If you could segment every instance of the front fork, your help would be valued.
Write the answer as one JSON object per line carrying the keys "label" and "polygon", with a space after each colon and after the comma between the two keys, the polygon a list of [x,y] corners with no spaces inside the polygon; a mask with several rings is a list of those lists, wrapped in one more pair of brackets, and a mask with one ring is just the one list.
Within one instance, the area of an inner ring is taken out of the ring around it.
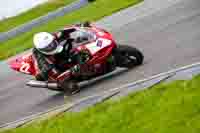
{"label": "front fork", "polygon": [[112,54],[107,60],[106,64],[107,68],[107,72],[111,72],[115,70],[116,69],[116,65],[115,58]]}

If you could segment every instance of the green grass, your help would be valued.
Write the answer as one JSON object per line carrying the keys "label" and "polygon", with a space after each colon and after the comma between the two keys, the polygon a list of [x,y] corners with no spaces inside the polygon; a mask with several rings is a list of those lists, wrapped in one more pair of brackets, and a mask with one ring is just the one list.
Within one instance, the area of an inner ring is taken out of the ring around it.
{"label": "green grass", "polygon": [[29,21],[46,14],[47,13],[56,9],[64,6],[69,4],[70,3],[74,1],[75,0],[49,0],[49,1],[43,4],[39,5],[36,7],[31,9],[26,12],[22,13],[19,15],[5,19],[0,21],[0,32],[4,32],[16,27]]}
{"label": "green grass", "polygon": [[16,36],[16,37],[2,43],[0,43],[0,60],[1,60],[16,54],[32,47],[32,37],[34,33],[42,31],[54,31],[63,27],[67,24],[76,23],[74,22],[83,21],[87,21],[85,20],[93,21],[97,20],[105,16],[110,15],[114,12],[119,11],[119,10],[138,3],[142,1],[143,0],[96,0],[96,1],[89,4],[89,5],[74,12],[58,18],[51,21],[47,24],[39,26],[30,31],[20,35]]}
{"label": "green grass", "polygon": [[32,123],[31,125],[25,127],[19,128],[5,132],[4,133],[60,133],[125,133],[192,133],[199,133],[200,131],[200,76],[196,76],[191,80],[179,81],[175,81],[171,83],[165,84],[161,84],[147,90],[142,91],[132,94],[127,97],[125,97],[118,101],[112,101],[110,100],[104,103],[91,107],[84,111],[80,113],[66,113],[58,117],[36,123]]}

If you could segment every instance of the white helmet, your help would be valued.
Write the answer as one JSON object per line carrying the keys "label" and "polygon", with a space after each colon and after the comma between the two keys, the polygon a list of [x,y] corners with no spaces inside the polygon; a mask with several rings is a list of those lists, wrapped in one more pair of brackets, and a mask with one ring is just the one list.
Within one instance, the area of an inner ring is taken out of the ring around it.
{"label": "white helmet", "polygon": [[57,40],[55,38],[53,35],[47,32],[41,32],[36,34],[35,34],[33,38],[33,42],[35,46],[35,48],[44,54],[49,55],[53,55],[59,53],[63,50],[63,46],[58,44]]}

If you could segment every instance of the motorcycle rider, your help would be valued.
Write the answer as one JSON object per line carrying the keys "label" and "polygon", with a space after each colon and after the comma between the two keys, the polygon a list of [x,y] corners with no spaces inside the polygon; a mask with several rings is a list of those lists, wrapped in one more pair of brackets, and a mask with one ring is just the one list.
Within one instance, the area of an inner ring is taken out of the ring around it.
{"label": "motorcycle rider", "polygon": [[[67,88],[72,94],[73,89],[78,89],[77,82],[73,80],[70,80],[69,77],[73,76],[77,76],[81,75],[81,69],[80,65],[84,65],[90,57],[90,55],[88,51],[87,50],[83,50],[78,52],[71,49],[75,46],[74,41],[77,40],[81,41],[81,39],[86,39],[83,37],[81,38],[80,34],[76,31],[75,27],[70,29],[64,29],[52,34],[47,32],[44,32],[36,33],[33,38],[34,47],[32,53],[33,51],[33,57],[35,60],[35,64],[37,69],[36,72],[36,77],[35,75],[36,80],[45,81],[57,80],[61,88],[65,89]],[[78,64],[70,68],[67,69],[63,66],[70,63]],[[87,22],[82,24],[76,25],[77,26],[89,27],[91,25]],[[71,38],[71,33],[76,34],[76,38]],[[65,82],[68,81],[68,83]]]}

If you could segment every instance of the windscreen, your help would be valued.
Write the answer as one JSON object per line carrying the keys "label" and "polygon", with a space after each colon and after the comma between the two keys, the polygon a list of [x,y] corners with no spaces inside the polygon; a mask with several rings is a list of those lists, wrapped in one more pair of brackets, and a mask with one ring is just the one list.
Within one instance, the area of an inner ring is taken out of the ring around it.
{"label": "windscreen", "polygon": [[82,30],[78,30],[76,31],[71,33],[70,35],[71,39],[72,37],[76,43],[82,43],[95,40],[96,38],[95,34],[87,30],[81,29]]}

